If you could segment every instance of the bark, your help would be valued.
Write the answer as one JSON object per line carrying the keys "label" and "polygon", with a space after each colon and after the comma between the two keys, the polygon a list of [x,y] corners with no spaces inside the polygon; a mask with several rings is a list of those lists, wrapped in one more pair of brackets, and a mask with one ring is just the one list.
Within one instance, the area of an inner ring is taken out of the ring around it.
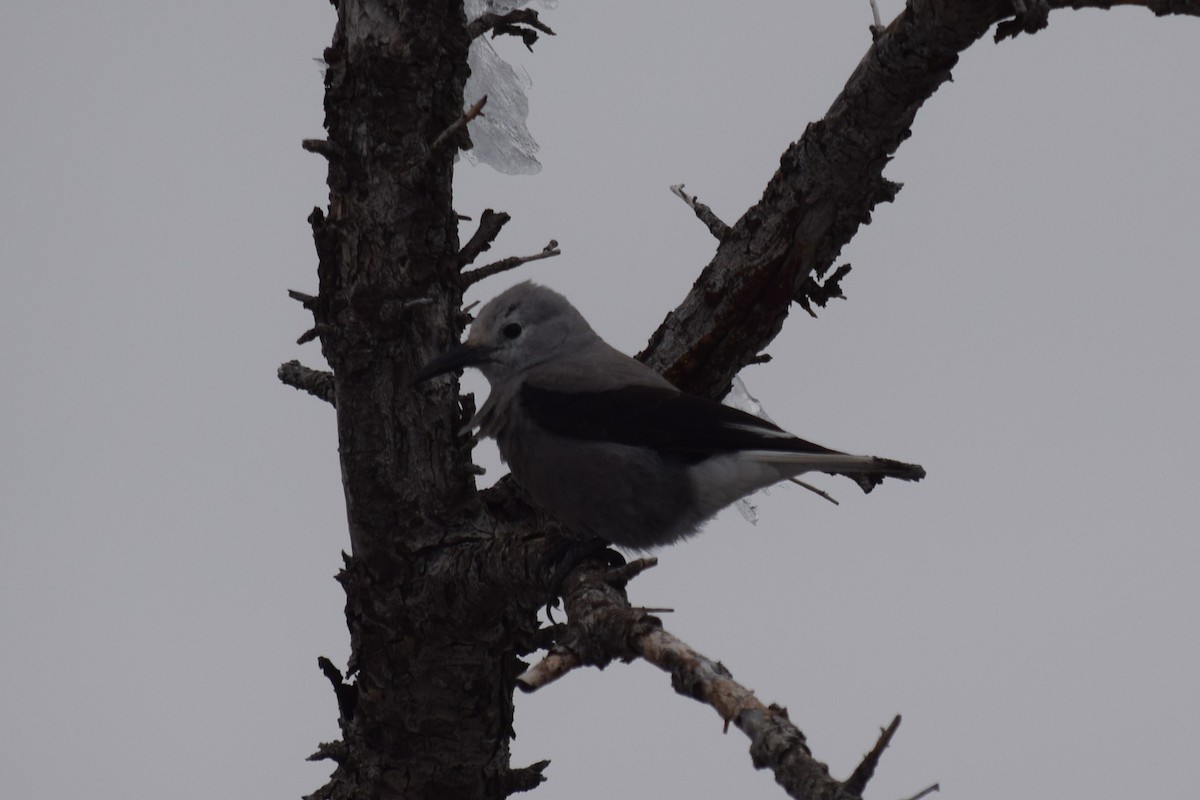
{"label": "bark", "polygon": [[[800,138],[786,149],[761,198],[732,227],[682,303],[663,322],[640,357],[686,391],[713,396],[724,395],[732,378],[777,335],[793,301],[805,304],[811,297],[824,306],[821,280],[877,204],[893,200],[901,187],[881,175],[892,155],[907,137],[920,106],[949,78],[961,52],[1001,22],[996,38],[1027,30],[1013,8],[1108,8],[1114,5],[1142,5],[1159,14],[1200,15],[1200,3],[1195,0],[1117,0],[911,0],[903,12],[883,30],[874,33],[874,41],[823,119],[810,124]],[[1036,30],[1040,18],[1034,13],[1028,27]]]}
{"label": "bark", "polygon": [[338,4],[338,24],[326,58],[326,145],[316,149],[329,159],[330,208],[310,215],[319,262],[319,293],[311,304],[324,354],[332,369],[352,557],[339,577],[347,593],[346,614],[351,636],[350,684],[338,678],[343,742],[320,753],[339,762],[330,782],[316,797],[502,797],[537,777],[509,770],[508,755],[517,654],[533,646],[534,614],[529,610],[514,619],[510,608],[471,588],[489,532],[476,523],[486,515],[475,492],[468,444],[454,434],[462,424],[459,405],[449,391],[413,391],[414,368],[450,344],[461,330],[457,219],[452,206],[452,164],[456,150],[469,144],[464,126],[451,130],[462,115],[468,36],[461,2],[349,0]]}
{"label": "bark", "polygon": [[[462,289],[482,271],[506,268],[504,261],[462,272],[499,234],[508,215],[490,215],[461,252],[451,194],[454,152],[470,145],[462,110],[468,41],[488,29],[520,35],[521,18],[495,19],[470,28],[458,0],[337,0],[338,22],[326,59],[326,140],[306,140],[303,147],[328,159],[329,207],[309,216],[319,261],[317,295],[293,294],[313,313],[315,325],[302,339],[318,337],[333,376],[289,363],[280,378],[335,404],[351,553],[341,574],[352,650],[344,675],[326,659],[321,667],[337,689],[342,741],[322,745],[315,756],[338,764],[328,784],[314,798],[499,798],[537,786],[545,763],[514,770],[509,763],[513,692],[527,667],[520,657],[551,642],[536,620],[548,588],[541,562],[551,545],[554,526],[531,509],[510,481],[476,493],[469,442],[455,434],[474,409],[445,381],[414,389],[410,380],[421,364],[456,341],[467,319],[460,310]],[[1057,0],[913,0],[900,16],[881,31],[826,116],[788,148],[760,201],[731,226],[705,221],[722,242],[687,296],[654,335],[642,357],[686,390],[714,396],[777,335],[792,302],[819,303],[836,294],[844,267],[825,280],[839,253],[878,203],[894,199],[899,187],[881,174],[921,105],[948,78],[959,54],[999,22],[998,37],[1038,30],[1050,8],[1132,4]],[[805,748],[802,736],[774,706],[752,705],[730,683],[712,696],[739,697],[748,716],[733,720],[772,738],[751,745],[755,765],[770,767],[795,797],[843,797],[861,794],[874,762],[840,783]],[[639,617],[636,640],[618,624],[616,641],[592,649],[595,658],[663,655],[673,665],[681,658],[662,628]],[[569,581],[568,609],[605,582],[603,569]],[[1200,13],[1193,0],[1147,0],[1154,13]],[[624,614],[620,591],[594,611]],[[691,695],[708,702],[696,683],[685,683]],[[793,763],[802,779],[787,779],[786,763]]]}

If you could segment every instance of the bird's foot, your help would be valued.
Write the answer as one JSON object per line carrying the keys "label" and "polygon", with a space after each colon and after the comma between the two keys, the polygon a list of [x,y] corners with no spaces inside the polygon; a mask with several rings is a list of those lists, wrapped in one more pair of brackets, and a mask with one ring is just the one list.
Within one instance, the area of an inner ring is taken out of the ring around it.
{"label": "bird's foot", "polygon": [[596,538],[584,541],[565,539],[560,539],[547,553],[543,560],[542,565],[545,571],[550,573],[550,584],[546,607],[548,617],[553,622],[552,609],[557,606],[566,577],[578,566],[585,561],[595,558],[602,558],[611,569],[623,566],[627,563],[621,554],[609,548],[609,543],[603,539]]}

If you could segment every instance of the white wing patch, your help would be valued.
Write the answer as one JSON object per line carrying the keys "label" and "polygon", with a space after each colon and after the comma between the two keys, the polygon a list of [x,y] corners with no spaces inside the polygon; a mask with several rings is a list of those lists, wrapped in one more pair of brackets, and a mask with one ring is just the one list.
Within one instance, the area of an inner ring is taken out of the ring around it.
{"label": "white wing patch", "polygon": [[729,429],[739,430],[755,434],[764,438],[785,439],[792,439],[797,438],[785,431],[774,428],[762,426],[756,424],[742,423],[726,423],[722,426]]}

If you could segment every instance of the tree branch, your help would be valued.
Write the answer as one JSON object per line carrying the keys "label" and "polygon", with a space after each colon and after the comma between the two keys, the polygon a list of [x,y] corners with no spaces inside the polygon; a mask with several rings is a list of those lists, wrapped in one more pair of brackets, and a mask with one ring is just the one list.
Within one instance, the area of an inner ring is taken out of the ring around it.
{"label": "tree branch", "polygon": [[[513,35],[521,38],[527,49],[532,50],[532,46],[538,39],[538,31],[551,35],[555,35],[554,31],[540,21],[536,10],[528,9],[514,9],[503,14],[485,13],[468,24],[467,33],[472,40],[492,30],[493,38],[498,35]],[[524,28],[520,25],[527,25],[531,28]]]}
{"label": "tree branch", "polygon": [[528,256],[517,256],[509,257],[473,270],[463,273],[463,288],[499,273],[510,270],[529,262],[557,256],[561,254],[556,240],[551,240],[541,252]]}
{"label": "tree branch", "polygon": [[312,310],[315,306],[317,301],[316,297],[305,293],[294,290],[288,290],[288,294],[290,298],[299,302],[300,302],[305,309]]}
{"label": "tree branch", "polygon": [[885,749],[890,743],[901,722],[901,716],[897,714],[887,728],[881,730],[881,734],[874,747],[868,752],[849,778],[843,784],[848,791],[860,796],[871,778]]}
{"label": "tree branch", "polygon": [[353,719],[358,697],[358,687],[354,684],[346,683],[342,673],[327,657],[321,656],[318,660],[318,665],[322,672],[334,689],[341,718],[347,721]]}
{"label": "tree branch", "polygon": [[723,240],[729,235],[730,229],[728,225],[718,218],[716,214],[706,205],[698,200],[696,196],[684,192],[684,183],[670,186],[671,191],[688,205],[709,230],[712,235],[719,241]]}
{"label": "tree branch", "polygon": [[[754,767],[771,769],[777,781],[794,798],[845,800],[860,796],[887,742],[882,739],[868,755],[869,769],[860,765],[850,779],[858,789],[830,777],[827,766],[813,758],[802,732],[789,720],[786,708],[764,704],[748,689],[734,681],[729,671],[719,662],[707,658],[662,628],[661,621],[644,610],[630,607],[622,585],[613,586],[614,571],[587,564],[570,573],[564,585],[564,598],[569,620],[566,631],[540,662],[516,678],[524,691],[534,691],[580,665],[603,667],[617,659],[628,662],[637,656],[669,673],[676,692],[711,706],[726,724],[732,723],[750,739],[750,751]],[[649,564],[632,562],[634,575]],[[898,717],[889,729],[893,734],[899,723]]]}
{"label": "tree branch", "polygon": [[811,276],[806,277],[802,283],[795,300],[809,315],[815,318],[816,315],[810,304],[815,303],[824,309],[830,299],[845,297],[841,289],[840,280],[851,271],[851,264],[843,264],[837,268],[832,276],[831,276],[821,285]]}
{"label": "tree branch", "polygon": [[542,760],[527,767],[510,770],[504,774],[499,796],[503,796],[530,791],[536,788],[545,780],[544,771],[550,764],[550,760]]}
{"label": "tree branch", "polygon": [[878,38],[882,33],[884,29],[882,23],[878,6],[876,0],[870,0],[870,7],[872,14],[872,23],[868,28],[873,40]]}
{"label": "tree branch", "polygon": [[1048,21],[1050,6],[1047,0],[1011,0],[1012,8],[1015,13],[1015,18],[998,23],[994,38],[997,44],[1007,38],[1013,37],[1022,32],[1032,34],[1048,26]]}
{"label": "tree branch", "polygon": [[496,239],[504,225],[510,221],[510,215],[504,212],[495,212],[491,209],[486,209],[481,215],[479,225],[475,233],[471,238],[460,250],[458,260],[460,266],[470,265],[478,256],[482,252],[490,249],[492,242]]}
{"label": "tree branch", "polygon": [[[777,334],[809,275],[825,272],[878,204],[893,200],[900,187],[881,175],[890,158],[906,138],[919,107],[947,80],[961,53],[998,22],[1014,15],[1012,0],[911,0],[906,9],[880,33],[823,119],[808,126],[800,138],[787,148],[761,199],[734,224],[684,300],[665,319],[639,357],[687,391],[709,396],[722,396],[734,375]],[[1158,14],[1200,14],[1200,0],[1048,0],[1051,8],[1109,7],[1113,5],[1143,5]]]}
{"label": "tree branch", "polygon": [[312,369],[304,366],[296,359],[283,364],[278,368],[277,375],[280,381],[287,385],[306,392],[327,402],[336,407],[336,402],[333,373]]}
{"label": "tree branch", "polygon": [[320,155],[328,160],[338,157],[338,153],[336,149],[328,140],[322,139],[304,139],[301,143],[302,149],[309,152]]}
{"label": "tree branch", "polygon": [[910,800],[921,800],[929,794],[940,791],[940,784],[935,783],[907,799]]}
{"label": "tree branch", "polygon": [[465,128],[468,123],[480,115],[487,102],[488,97],[484,95],[464,112],[461,116],[438,135],[430,145],[426,155],[426,159],[442,147],[453,137]]}

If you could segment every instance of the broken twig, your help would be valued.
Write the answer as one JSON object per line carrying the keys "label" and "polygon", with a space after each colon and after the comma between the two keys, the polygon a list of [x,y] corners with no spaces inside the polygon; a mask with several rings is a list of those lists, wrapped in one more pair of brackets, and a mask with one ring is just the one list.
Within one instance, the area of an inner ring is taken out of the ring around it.
{"label": "broken twig", "polygon": [[487,96],[485,95],[465,111],[462,116],[436,137],[430,146],[426,156],[428,158],[467,125],[471,121],[481,115],[483,109],[487,102]]}
{"label": "broken twig", "polygon": [[299,361],[293,360],[281,365],[277,372],[278,379],[285,384],[306,392],[335,406],[336,400],[333,374],[326,371],[316,370],[303,366]]}
{"label": "broken twig", "polygon": [[[498,14],[491,12],[485,13],[468,24],[467,29],[468,36],[472,40],[490,31],[494,37],[498,35],[511,35],[520,37],[527,48],[532,51],[532,46],[538,39],[537,30],[552,36],[556,33],[540,21],[536,10],[528,9],[514,9],[502,14]],[[529,26],[528,28],[520,27],[523,25]]]}
{"label": "broken twig", "polygon": [[684,191],[684,183],[670,186],[671,191],[688,205],[694,212],[699,220],[704,223],[714,237],[722,241],[729,235],[730,229],[708,206],[698,200],[697,197]]}
{"label": "broken twig", "polygon": [[873,18],[873,23],[869,28],[873,41],[878,39],[884,30],[882,23],[879,9],[876,0],[869,0]]}
{"label": "broken twig", "polygon": [[486,209],[481,215],[478,228],[471,238],[460,250],[458,260],[460,267],[470,264],[477,258],[480,253],[489,249],[492,243],[496,239],[504,225],[511,220],[510,215],[504,212],[496,212],[491,209]]}
{"label": "broken twig", "polygon": [[304,139],[301,143],[302,149],[309,152],[320,155],[328,160],[334,159],[337,154],[337,148],[329,141],[325,139]]}
{"label": "broken twig", "polygon": [[848,779],[843,782],[843,787],[849,792],[860,797],[873,774],[884,751],[891,741],[901,722],[901,715],[896,715],[890,724],[885,728],[881,730],[881,734],[874,747],[867,753]]}
{"label": "broken twig", "polygon": [[530,256],[517,256],[509,257],[462,274],[464,288],[493,275],[510,270],[528,262],[557,256],[561,254],[556,240],[551,240],[541,252]]}
{"label": "broken twig", "polygon": [[940,791],[940,784],[936,783],[919,792],[907,800],[919,800],[934,792]]}

